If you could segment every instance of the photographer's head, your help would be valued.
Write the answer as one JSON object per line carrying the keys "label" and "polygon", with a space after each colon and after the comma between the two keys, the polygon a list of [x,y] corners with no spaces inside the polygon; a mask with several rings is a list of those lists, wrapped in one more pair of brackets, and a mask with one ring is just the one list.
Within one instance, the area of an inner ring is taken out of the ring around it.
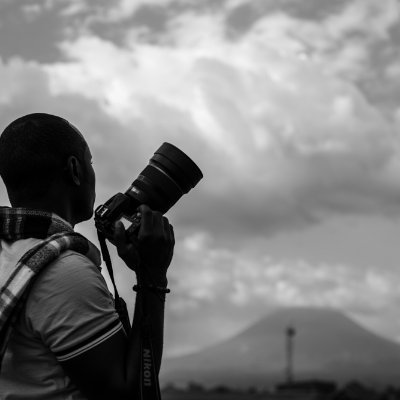
{"label": "photographer's head", "polygon": [[24,116],[14,121],[6,127],[0,137],[0,174],[7,189],[10,201],[13,207],[21,207],[34,208],[54,212],[74,225],[92,217],[95,197],[95,176],[91,161],[91,154],[88,146],[81,133],[66,120],[57,116],[41,113],[36,113]]}

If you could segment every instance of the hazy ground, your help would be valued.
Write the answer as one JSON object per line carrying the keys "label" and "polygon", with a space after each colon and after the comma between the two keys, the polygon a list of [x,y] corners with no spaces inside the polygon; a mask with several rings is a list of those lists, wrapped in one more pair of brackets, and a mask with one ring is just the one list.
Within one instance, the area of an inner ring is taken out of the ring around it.
{"label": "hazy ground", "polygon": [[170,393],[162,395],[163,400],[310,400],[313,398],[309,395],[299,396],[296,397],[288,395],[289,396],[279,395],[257,394],[248,394],[228,393],[224,394],[210,393]]}
{"label": "hazy ground", "polygon": [[167,394],[163,395],[163,400],[250,400],[252,399],[257,400],[266,399],[265,395],[260,395],[238,394],[234,394],[230,393],[226,394],[204,393],[191,394],[189,393],[180,393],[178,394]]}

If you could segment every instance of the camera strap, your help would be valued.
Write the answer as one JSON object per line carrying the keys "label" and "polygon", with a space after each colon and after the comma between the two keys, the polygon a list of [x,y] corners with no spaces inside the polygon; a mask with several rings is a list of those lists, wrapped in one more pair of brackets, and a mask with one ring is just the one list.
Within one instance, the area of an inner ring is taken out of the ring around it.
{"label": "camera strap", "polygon": [[[143,319],[141,323],[140,368],[140,400],[161,400],[161,395],[158,376],[155,366],[153,348],[151,338],[151,326],[145,304],[143,306]],[[115,307],[127,335],[129,335],[131,328],[126,302],[119,295],[116,285],[110,256],[106,242],[106,239],[103,233],[97,230],[102,256],[107,268],[114,290],[114,297]]]}
{"label": "camera strap", "polygon": [[125,331],[128,336],[131,329],[131,325],[129,320],[129,316],[126,303],[122,297],[120,297],[115,282],[111,259],[106,242],[106,239],[103,233],[97,230],[98,237],[101,249],[102,256],[107,268],[114,290],[114,302],[116,310],[118,314],[123,325]]}
{"label": "camera strap", "polygon": [[156,370],[151,339],[151,329],[149,317],[145,316],[142,324],[141,347],[140,383],[141,381],[140,390],[140,400],[161,400],[161,396],[158,375]]}

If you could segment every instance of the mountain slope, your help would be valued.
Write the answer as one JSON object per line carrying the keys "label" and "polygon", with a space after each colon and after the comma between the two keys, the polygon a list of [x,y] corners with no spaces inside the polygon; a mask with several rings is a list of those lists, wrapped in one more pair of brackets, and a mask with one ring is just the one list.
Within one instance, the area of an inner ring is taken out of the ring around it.
{"label": "mountain slope", "polygon": [[207,385],[225,384],[236,387],[254,385],[264,386],[283,380],[286,366],[285,343],[285,330],[291,324],[297,329],[294,339],[294,372],[297,379],[317,378],[332,379],[341,382],[355,379],[373,384],[396,383],[400,381],[400,345],[376,335],[363,328],[339,311],[315,308],[288,308],[276,311],[230,339],[193,354],[164,360],[161,377],[162,383],[172,382],[179,383],[194,381]]}

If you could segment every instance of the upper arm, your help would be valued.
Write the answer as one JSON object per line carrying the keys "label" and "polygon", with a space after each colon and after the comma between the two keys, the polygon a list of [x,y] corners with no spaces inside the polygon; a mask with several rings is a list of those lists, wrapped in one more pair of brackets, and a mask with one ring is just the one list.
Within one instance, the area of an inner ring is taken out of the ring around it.
{"label": "upper arm", "polygon": [[[124,362],[124,358],[126,354],[127,342],[127,336],[120,330],[102,343],[79,355],[61,362],[61,364],[66,372],[72,380],[87,398],[95,400],[123,399],[128,398],[127,392],[133,392],[126,387]],[[134,400],[134,397],[130,394],[129,400]]]}
{"label": "upper arm", "polygon": [[104,280],[97,268],[86,257],[73,253],[49,265],[34,285],[27,311],[29,322],[34,335],[39,338],[51,351],[77,386],[89,399],[116,398],[109,393],[124,388],[125,355],[128,341],[118,315],[115,310],[112,298]]}

